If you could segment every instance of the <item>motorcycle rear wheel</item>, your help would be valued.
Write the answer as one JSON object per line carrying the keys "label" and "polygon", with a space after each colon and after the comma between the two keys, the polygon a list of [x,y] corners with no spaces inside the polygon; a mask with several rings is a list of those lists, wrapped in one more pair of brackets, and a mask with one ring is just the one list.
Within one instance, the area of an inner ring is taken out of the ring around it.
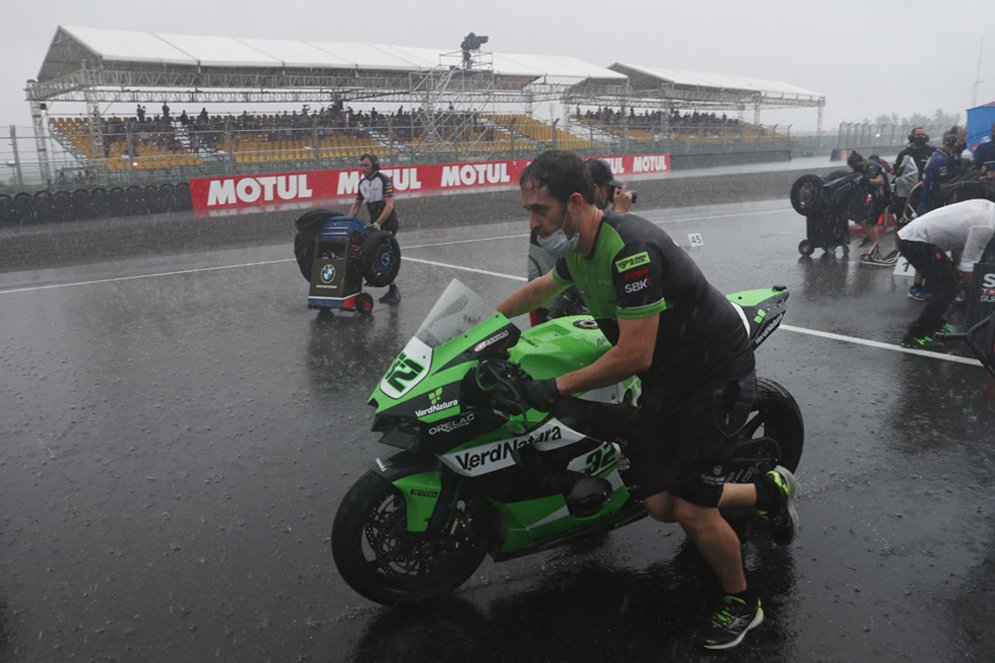
{"label": "motorcycle rear wheel", "polygon": [[337,512],[332,528],[331,545],[335,563],[344,580],[358,593],[375,602],[390,605],[421,603],[446,595],[463,583],[479,566],[488,549],[491,531],[481,500],[461,501],[459,508],[454,509],[449,522],[438,535],[408,532],[405,500],[399,490],[384,477],[371,471],[359,479],[347,493]]}
{"label": "motorcycle rear wheel", "polygon": [[792,395],[780,384],[770,379],[759,378],[757,382],[757,395],[747,422],[737,435],[736,463],[739,467],[735,476],[728,480],[736,483],[749,482],[778,465],[795,472],[799,464],[804,446],[804,425],[800,409]]}

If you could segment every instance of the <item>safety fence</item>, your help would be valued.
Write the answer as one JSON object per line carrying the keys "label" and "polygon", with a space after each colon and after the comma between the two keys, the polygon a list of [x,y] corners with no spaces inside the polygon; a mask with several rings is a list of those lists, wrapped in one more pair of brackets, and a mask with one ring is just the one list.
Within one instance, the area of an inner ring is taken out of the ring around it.
{"label": "safety fence", "polygon": [[700,124],[668,125],[665,131],[627,122],[605,122],[579,116],[568,118],[564,127],[558,121],[546,122],[527,114],[489,114],[456,111],[432,114],[398,112],[389,116],[374,114],[335,115],[304,114],[202,116],[164,119],[127,117],[45,116],[40,136],[30,127],[10,126],[8,140],[0,140],[0,155],[8,169],[0,174],[0,191],[10,195],[44,189],[51,193],[97,187],[108,189],[185,182],[198,177],[229,176],[286,170],[313,170],[353,167],[364,152],[376,153],[384,163],[406,165],[501,160],[527,158],[549,148],[570,149],[583,155],[649,152],[696,154],[790,150],[794,142],[789,127],[766,127],[729,123],[713,126]]}

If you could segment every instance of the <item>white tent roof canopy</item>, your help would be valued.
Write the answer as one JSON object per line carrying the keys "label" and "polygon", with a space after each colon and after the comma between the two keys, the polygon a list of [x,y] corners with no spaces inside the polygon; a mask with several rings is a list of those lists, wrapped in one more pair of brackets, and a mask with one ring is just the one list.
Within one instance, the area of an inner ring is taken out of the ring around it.
{"label": "white tent roof canopy", "polygon": [[[169,87],[180,79],[185,86],[205,73],[212,78],[209,87],[243,89],[249,79],[255,87],[254,77],[282,75],[299,80],[341,79],[345,75],[356,78],[361,86],[382,84],[368,82],[379,77],[402,82],[407,75],[449,71],[462,66],[460,51],[358,42],[340,42],[183,35],[70,26],[59,26],[40,69],[36,83],[51,83],[39,88],[38,98],[51,99],[65,93],[74,94],[81,82],[75,79],[85,67],[98,70],[105,87]],[[581,89],[590,83],[608,96],[676,88],[679,94],[689,87],[692,102],[702,93],[728,102],[745,96],[762,98],[765,103],[808,106],[825,104],[824,95],[782,82],[617,63],[605,68],[570,56],[511,53],[479,53],[473,72],[486,71],[501,79],[505,90],[534,88],[542,92],[563,88]]]}
{"label": "white tent roof canopy", "polygon": [[820,98],[824,96],[820,93],[795,86],[784,82],[742,77],[670,69],[623,63],[614,63],[610,69],[623,73],[633,72],[668,83],[681,86],[703,87],[727,90],[740,90],[780,95]]}
{"label": "white tent roof canopy", "polygon": [[[440,56],[448,52],[440,49],[408,47],[358,42],[301,41],[164,34],[69,26],[61,26],[60,30],[83,46],[103,62],[152,63],[186,66],[307,69],[350,69],[388,71],[423,71],[440,67]],[[579,80],[591,78],[624,81],[625,75],[572,57],[517,54],[493,54],[494,73],[498,75],[540,77],[546,76]]]}

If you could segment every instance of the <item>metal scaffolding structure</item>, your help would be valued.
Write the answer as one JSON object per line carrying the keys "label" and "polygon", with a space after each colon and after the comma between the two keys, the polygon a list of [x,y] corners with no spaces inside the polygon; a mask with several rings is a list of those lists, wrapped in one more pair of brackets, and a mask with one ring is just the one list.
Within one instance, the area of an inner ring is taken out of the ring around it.
{"label": "metal scaffolding structure", "polygon": [[562,108],[603,106],[647,110],[729,110],[742,115],[751,109],[757,125],[761,109],[818,107],[820,123],[825,97],[782,83],[672,72],[622,64],[604,68],[569,57],[499,54],[480,51],[444,51],[369,44],[254,40],[219,37],[174,36],[87,28],[58,27],[37,78],[27,81],[26,94],[31,110],[42,174],[49,175],[45,145],[47,108],[54,102],[85,103],[89,124],[94,154],[101,140],[99,123],[101,104],[144,103],[165,99],[179,104],[401,103],[417,108],[432,133],[433,119],[453,108],[464,114],[516,107],[531,114],[536,104],[558,105]]}

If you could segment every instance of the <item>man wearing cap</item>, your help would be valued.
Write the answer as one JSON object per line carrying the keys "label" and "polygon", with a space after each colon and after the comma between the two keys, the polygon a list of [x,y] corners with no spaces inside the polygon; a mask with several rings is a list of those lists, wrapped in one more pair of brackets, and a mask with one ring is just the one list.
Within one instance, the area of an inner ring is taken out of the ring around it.
{"label": "man wearing cap", "polygon": [[585,161],[594,183],[595,206],[603,210],[609,210],[619,213],[628,213],[632,206],[634,201],[634,195],[628,186],[614,178],[611,168],[605,161],[592,158]]}

